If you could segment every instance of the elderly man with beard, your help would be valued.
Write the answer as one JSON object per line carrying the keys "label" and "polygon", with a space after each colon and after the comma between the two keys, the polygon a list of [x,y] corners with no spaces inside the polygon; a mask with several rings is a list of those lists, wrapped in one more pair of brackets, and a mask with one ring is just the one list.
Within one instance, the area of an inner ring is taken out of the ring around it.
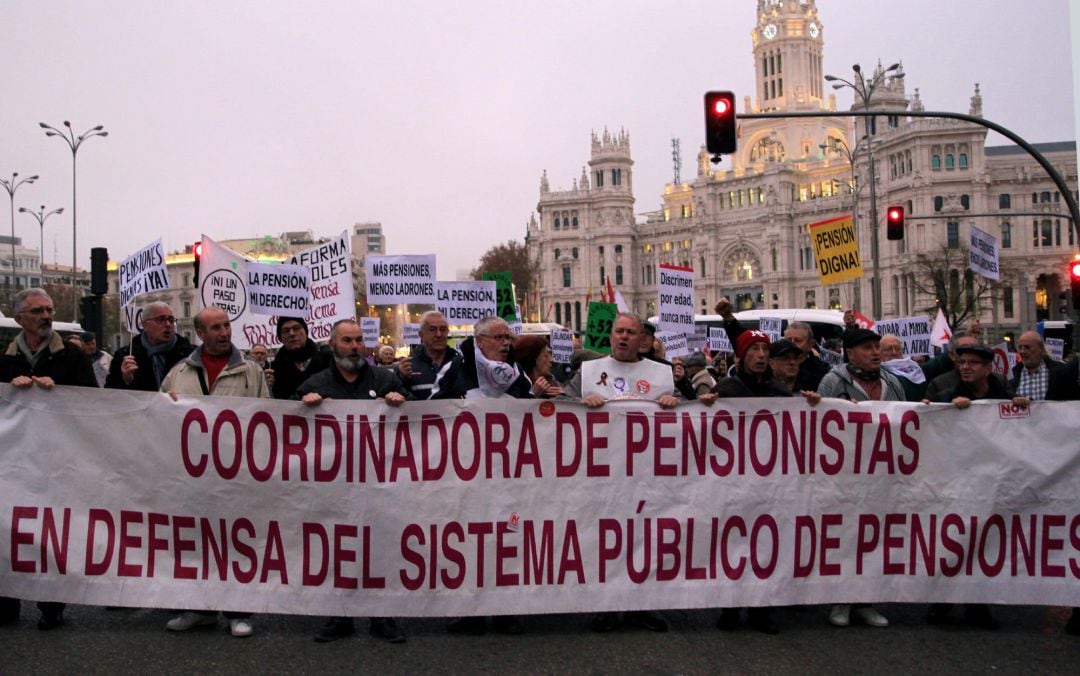
{"label": "elderly man with beard", "polygon": [[327,351],[321,350],[309,337],[308,325],[304,319],[296,317],[279,317],[277,324],[277,336],[282,343],[267,374],[272,383],[273,398],[278,399],[291,399],[300,385],[313,375],[324,370],[333,363],[333,356]]}
{"label": "elderly man with beard", "polygon": [[921,401],[927,386],[926,377],[920,365],[912,359],[904,355],[903,341],[898,336],[891,334],[886,334],[881,337],[880,343],[881,363],[882,367],[897,377],[904,389],[907,401]]}
{"label": "elderly man with beard", "polygon": [[[203,395],[267,398],[271,396],[262,369],[256,362],[247,359],[231,340],[231,324],[227,314],[219,308],[210,307],[200,310],[194,317],[195,330],[202,345],[170,370],[162,382],[161,390],[174,398],[178,395],[198,396]],[[217,625],[217,612],[188,610],[180,613],[165,625],[169,631],[186,631],[196,627]],[[250,613],[226,611],[223,616],[229,620],[231,636],[240,638],[252,636],[253,632]]]}
{"label": "elderly man with beard", "polygon": [[[845,399],[852,402],[873,401],[906,401],[906,394],[900,381],[889,371],[881,368],[881,336],[870,330],[856,327],[847,329],[842,336],[847,363],[833,369],[821,381],[818,392],[822,397]],[[839,604],[833,606],[829,615],[829,622],[835,626],[844,627],[849,626],[852,612],[864,623],[873,627],[888,627],[888,620],[870,604]]]}
{"label": "elderly man with beard", "polygon": [[1017,395],[1026,397],[1031,400],[1046,400],[1050,384],[1055,372],[1065,364],[1051,359],[1047,351],[1043,338],[1035,331],[1027,331],[1021,334],[1017,342],[1017,351],[1021,359],[1013,370],[1010,386]]}
{"label": "elderly man with beard", "polygon": [[176,333],[176,318],[170,306],[162,302],[152,302],[143,307],[142,332],[132,338],[131,343],[117,350],[113,357],[105,384],[105,388],[147,391],[158,391],[167,373],[179,362],[193,351],[194,347],[187,339]]}
{"label": "elderly man with beard", "polygon": [[[408,398],[408,392],[395,373],[389,370],[371,366],[366,359],[366,349],[359,324],[351,319],[337,321],[331,329],[330,346],[333,362],[332,366],[314,374],[298,387],[293,397],[312,407],[320,405],[324,400],[382,400],[391,406],[399,406]],[[324,643],[351,636],[356,632],[351,617],[330,617],[313,637],[316,642]],[[406,637],[392,618],[370,618],[369,633],[390,643],[405,643]]]}
{"label": "elderly man with beard", "polygon": [[[611,355],[582,363],[581,368],[569,382],[559,399],[578,400],[590,408],[602,408],[608,401],[621,400],[655,401],[662,409],[673,409],[680,401],[675,395],[675,384],[671,367],[648,359],[638,349],[642,345],[643,321],[637,315],[620,312],[613,323],[610,336]],[[668,622],[654,611],[634,611],[625,613],[623,620],[625,624],[657,632],[667,632]],[[611,632],[619,626],[619,615],[614,612],[604,612],[593,618],[592,629],[597,632]],[[714,398],[705,394],[704,402],[711,403]]]}
{"label": "elderly man with beard", "polygon": [[[10,382],[15,388],[27,388],[34,385],[47,390],[57,385],[73,385],[97,388],[97,382],[89,360],[80,348],[65,342],[53,329],[54,306],[51,297],[41,288],[31,288],[18,293],[14,299],[14,319],[22,329],[0,357],[0,382]],[[54,629],[62,624],[65,604],[54,602],[38,602],[41,615],[37,627],[42,630]],[[16,622],[20,611],[20,600],[0,596],[0,624]]]}

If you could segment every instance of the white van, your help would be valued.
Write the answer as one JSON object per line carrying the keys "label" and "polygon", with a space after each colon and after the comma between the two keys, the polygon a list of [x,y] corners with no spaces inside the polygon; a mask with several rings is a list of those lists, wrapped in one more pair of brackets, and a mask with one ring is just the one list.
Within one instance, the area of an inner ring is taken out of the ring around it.
{"label": "white van", "polygon": [[[22,329],[13,318],[5,317],[0,317],[0,351],[5,350],[9,344]],[[74,334],[81,334],[84,330],[79,323],[53,321],[53,329],[61,334],[62,338]]]}

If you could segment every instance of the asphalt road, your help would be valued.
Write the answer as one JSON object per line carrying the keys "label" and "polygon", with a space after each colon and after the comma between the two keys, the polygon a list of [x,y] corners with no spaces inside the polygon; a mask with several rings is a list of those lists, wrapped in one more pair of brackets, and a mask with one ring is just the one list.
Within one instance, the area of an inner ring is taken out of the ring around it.
{"label": "asphalt road", "polygon": [[0,627],[0,674],[345,673],[582,673],[607,674],[804,673],[925,673],[1080,674],[1080,638],[1062,633],[1070,609],[1023,606],[995,607],[995,614],[1003,626],[997,631],[925,624],[925,605],[886,604],[878,606],[892,621],[888,629],[830,627],[824,607],[776,609],[773,614],[782,631],[773,637],[745,629],[724,633],[715,628],[716,611],[666,611],[672,630],[663,635],[635,628],[599,635],[591,631],[588,615],[548,615],[523,618],[527,633],[516,637],[489,633],[478,637],[447,634],[443,619],[410,619],[402,621],[409,637],[406,644],[391,645],[366,635],[366,621],[359,621],[357,636],[322,645],[311,640],[322,618],[273,615],[255,616],[256,635],[243,640],[230,637],[226,622],[180,634],[163,629],[171,615],[168,611],[69,606],[64,627],[47,633],[36,629],[37,610],[25,603],[19,624]]}

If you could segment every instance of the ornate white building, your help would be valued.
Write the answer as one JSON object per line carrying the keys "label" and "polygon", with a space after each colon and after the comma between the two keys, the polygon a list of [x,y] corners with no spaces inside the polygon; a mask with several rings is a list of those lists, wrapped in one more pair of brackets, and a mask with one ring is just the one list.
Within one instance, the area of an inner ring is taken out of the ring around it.
{"label": "ornate white building", "polygon": [[[699,312],[707,313],[721,295],[730,297],[739,308],[856,307],[871,315],[871,251],[869,179],[866,144],[872,142],[879,224],[889,204],[906,207],[906,236],[902,241],[886,241],[884,224],[879,226],[882,318],[923,314],[936,300],[915,288],[916,255],[966,245],[971,225],[999,237],[1003,275],[993,301],[980,306],[980,317],[998,336],[1030,327],[1039,319],[1061,319],[1059,292],[1068,288],[1064,267],[1078,247],[1065,202],[1044,170],[1018,146],[986,147],[986,128],[962,121],[898,116],[878,117],[869,136],[863,117],[857,123],[839,109],[822,67],[825,30],[814,1],[758,0],[758,20],[751,33],[756,78],[755,95],[744,99],[741,114],[762,112],[837,111],[836,117],[739,120],[739,150],[730,158],[731,170],[716,170],[702,147],[693,180],[664,186],[661,208],[635,219],[629,133],[593,133],[589,162],[568,191],[551,191],[546,170],[541,179],[538,212],[528,223],[526,243],[540,270],[532,319],[554,321],[579,329],[584,328],[588,293],[596,299],[608,277],[637,313],[655,315],[657,263],[679,264],[695,269]],[[865,277],[825,288],[819,282],[806,225],[854,213]],[[879,81],[869,105],[882,110],[926,110],[917,89],[908,97],[902,67],[892,70],[879,66],[858,76]],[[1078,173],[1074,141],[1038,145],[1075,193]],[[976,83],[968,114],[982,116],[982,96]],[[864,108],[860,99],[851,110]]]}

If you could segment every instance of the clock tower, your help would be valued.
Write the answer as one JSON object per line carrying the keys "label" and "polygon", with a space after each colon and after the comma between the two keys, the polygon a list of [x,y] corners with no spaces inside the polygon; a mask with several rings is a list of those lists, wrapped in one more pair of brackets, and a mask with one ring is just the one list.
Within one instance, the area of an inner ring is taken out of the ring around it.
{"label": "clock tower", "polygon": [[761,111],[784,110],[812,110],[822,108],[824,75],[822,68],[823,30],[814,0],[757,0],[757,23],[752,31],[753,51],[755,60],[756,108]]}

